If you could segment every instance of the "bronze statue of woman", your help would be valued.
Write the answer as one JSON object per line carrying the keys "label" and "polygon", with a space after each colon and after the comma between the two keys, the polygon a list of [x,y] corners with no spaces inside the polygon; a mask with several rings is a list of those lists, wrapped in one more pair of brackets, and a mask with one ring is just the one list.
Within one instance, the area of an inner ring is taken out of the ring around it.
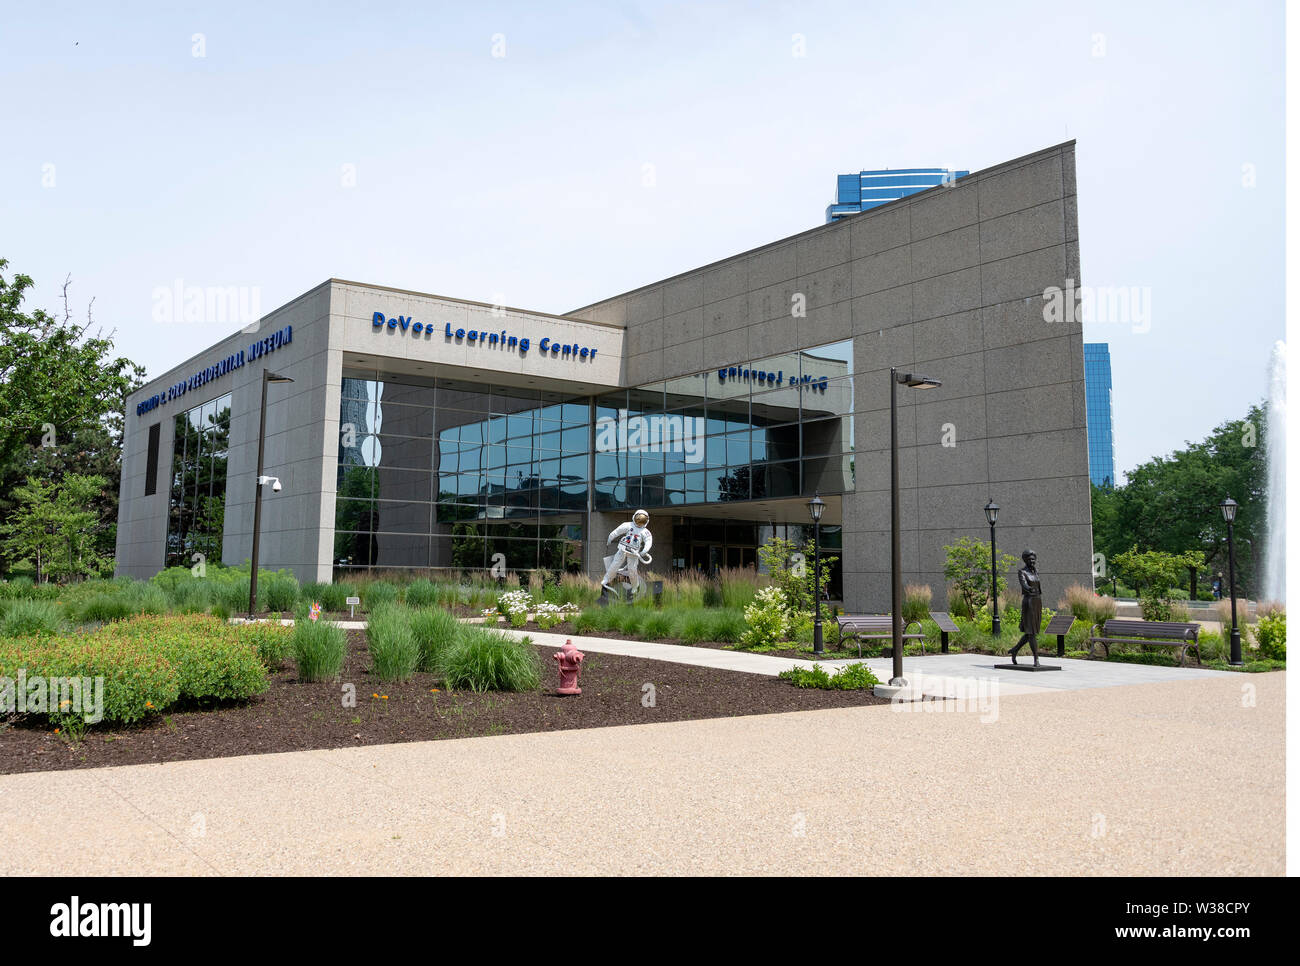
{"label": "bronze statue of woman", "polygon": [[1012,664],[1016,664],[1016,654],[1021,647],[1028,642],[1034,659],[1034,666],[1039,666],[1039,657],[1037,647],[1037,636],[1041,628],[1042,610],[1041,583],[1036,568],[1036,554],[1031,550],[1026,550],[1021,554],[1025,565],[1017,572],[1022,593],[1020,628],[1022,635],[1019,641],[1010,651]]}

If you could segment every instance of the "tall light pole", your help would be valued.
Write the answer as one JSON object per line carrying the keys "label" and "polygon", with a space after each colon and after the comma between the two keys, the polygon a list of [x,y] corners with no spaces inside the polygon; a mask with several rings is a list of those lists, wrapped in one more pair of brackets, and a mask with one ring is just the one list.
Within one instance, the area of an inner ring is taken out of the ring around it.
{"label": "tall light pole", "polygon": [[999,507],[991,498],[984,510],[990,528],[991,544],[991,589],[992,611],[992,636],[1000,636],[1001,626],[998,604],[996,541],[996,525]]}
{"label": "tall light pole", "polygon": [[900,373],[897,367],[890,368],[891,445],[891,562],[892,580],[891,593],[892,651],[893,657],[890,687],[904,687],[906,682],[903,676],[902,653],[903,626],[901,610],[902,598],[900,500],[898,455],[897,385],[901,384],[918,389],[934,388],[942,385],[938,380],[910,373]]}
{"label": "tall light pole", "polygon": [[1239,504],[1230,497],[1223,499],[1220,505],[1224,520],[1227,524],[1228,538],[1229,573],[1228,577],[1232,615],[1230,664],[1234,666],[1243,666],[1240,634],[1237,615],[1237,599],[1235,585],[1235,559],[1233,527]]}
{"label": "tall light pole", "polygon": [[270,383],[286,383],[294,381],[289,377],[273,373],[264,369],[262,373],[261,402],[258,447],[255,505],[251,556],[250,589],[248,616],[250,620],[255,619],[256,607],[262,497],[263,486],[268,482],[272,482],[276,492],[281,486],[278,478],[264,476],[264,453],[268,388]]}
{"label": "tall light pole", "polygon": [[823,628],[820,604],[820,521],[826,505],[816,491],[814,498],[807,504],[814,524],[814,594],[815,602],[814,635],[813,648],[815,658],[823,655]]}

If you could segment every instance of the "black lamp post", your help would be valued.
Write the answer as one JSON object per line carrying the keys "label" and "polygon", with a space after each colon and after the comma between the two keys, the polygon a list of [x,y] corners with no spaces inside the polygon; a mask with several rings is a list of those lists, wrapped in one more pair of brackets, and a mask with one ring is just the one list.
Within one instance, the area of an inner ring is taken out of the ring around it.
{"label": "black lamp post", "polygon": [[897,387],[900,383],[912,388],[923,389],[935,388],[941,385],[938,380],[912,373],[900,373],[897,367],[891,367],[890,373],[891,445],[891,566],[892,574],[891,599],[892,641],[892,675],[889,685],[895,687],[903,687],[907,683],[903,677],[902,652],[903,627],[901,609],[902,597],[900,502],[898,455]]}
{"label": "black lamp post", "polygon": [[824,501],[820,498],[819,493],[815,493],[814,498],[808,502],[808,506],[814,525],[814,594],[815,602],[814,635],[813,647],[814,657],[820,657],[823,653],[823,632],[822,615],[820,605],[820,521],[826,505]]}
{"label": "black lamp post", "polygon": [[258,446],[256,489],[251,560],[249,609],[248,614],[250,621],[256,617],[257,581],[259,558],[260,526],[263,486],[270,481],[277,492],[282,488],[279,479],[264,475],[264,452],[268,385],[273,382],[278,383],[293,382],[291,378],[273,373],[264,369],[262,373],[261,403]]}
{"label": "black lamp post", "polygon": [[991,498],[984,510],[990,528],[991,542],[991,589],[992,611],[992,636],[1000,636],[1001,626],[998,606],[996,539],[996,525],[999,507]]}
{"label": "black lamp post", "polygon": [[1228,529],[1228,545],[1229,571],[1228,578],[1232,616],[1230,665],[1239,666],[1243,665],[1240,634],[1237,615],[1237,600],[1235,586],[1235,557],[1233,527],[1239,504],[1229,496],[1219,504]]}

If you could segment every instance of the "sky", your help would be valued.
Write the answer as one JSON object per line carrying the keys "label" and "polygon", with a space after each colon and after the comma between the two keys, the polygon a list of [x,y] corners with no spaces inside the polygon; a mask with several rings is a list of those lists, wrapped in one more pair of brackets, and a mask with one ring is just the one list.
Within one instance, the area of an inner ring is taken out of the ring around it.
{"label": "sky", "polygon": [[0,22],[0,123],[0,258],[38,283],[25,308],[57,309],[69,273],[73,311],[114,331],[118,350],[158,374],[230,333],[244,318],[187,321],[170,292],[237,288],[245,310],[268,312],[332,276],[558,314],[822,224],[838,173],[885,167],[946,166],[974,171],[1076,138],[1082,284],[1132,294],[1137,311],[1085,324],[1085,340],[1111,344],[1116,463],[1119,473],[1204,435],[1264,397],[1270,348],[1284,336],[1283,3],[889,3],[435,3],[7,4]]}

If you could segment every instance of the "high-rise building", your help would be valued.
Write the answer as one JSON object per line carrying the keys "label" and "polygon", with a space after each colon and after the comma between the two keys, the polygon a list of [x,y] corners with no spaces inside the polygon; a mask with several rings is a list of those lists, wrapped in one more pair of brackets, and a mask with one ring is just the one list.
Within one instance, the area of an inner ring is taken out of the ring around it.
{"label": "high-rise building", "polygon": [[850,215],[866,211],[888,202],[944,184],[950,184],[957,179],[969,175],[970,171],[941,168],[905,168],[901,169],[865,170],[857,173],[837,175],[836,199],[826,210],[826,222],[831,223]]}
{"label": "high-rise building", "polygon": [[1106,487],[1114,486],[1115,481],[1112,415],[1112,379],[1109,349],[1107,343],[1084,343],[1085,385],[1090,478],[1094,485]]}

